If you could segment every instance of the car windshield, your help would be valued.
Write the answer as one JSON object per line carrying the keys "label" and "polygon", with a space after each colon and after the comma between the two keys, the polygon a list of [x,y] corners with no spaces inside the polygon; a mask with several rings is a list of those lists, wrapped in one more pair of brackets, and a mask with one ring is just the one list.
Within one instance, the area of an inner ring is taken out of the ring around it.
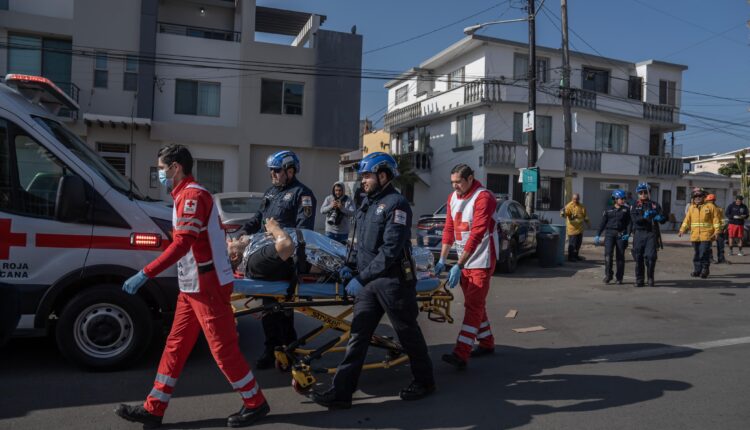
{"label": "car windshield", "polygon": [[140,200],[145,200],[145,199],[135,185],[127,178],[122,175],[81,140],[78,136],[71,132],[59,122],[46,118],[35,116],[34,119],[47,131],[89,167],[93,170],[112,187],[126,195],[130,195]]}
{"label": "car windshield", "polygon": [[434,215],[445,215],[446,213],[446,204],[443,204],[440,208],[435,211]]}
{"label": "car windshield", "polygon": [[254,213],[258,211],[261,205],[262,199],[257,197],[229,197],[220,199],[221,209],[226,213]]}

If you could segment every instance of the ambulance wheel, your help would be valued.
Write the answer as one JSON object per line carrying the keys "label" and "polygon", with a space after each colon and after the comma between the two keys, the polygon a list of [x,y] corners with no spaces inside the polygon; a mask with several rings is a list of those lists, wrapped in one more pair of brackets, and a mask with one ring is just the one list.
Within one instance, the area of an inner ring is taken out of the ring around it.
{"label": "ambulance wheel", "polygon": [[88,288],[72,298],[65,306],[60,314],[56,330],[56,338],[58,347],[65,357],[76,364],[94,370],[111,370],[132,365],[148,348],[154,331],[153,321],[146,303],[136,295],[125,294],[119,285],[109,284]]}

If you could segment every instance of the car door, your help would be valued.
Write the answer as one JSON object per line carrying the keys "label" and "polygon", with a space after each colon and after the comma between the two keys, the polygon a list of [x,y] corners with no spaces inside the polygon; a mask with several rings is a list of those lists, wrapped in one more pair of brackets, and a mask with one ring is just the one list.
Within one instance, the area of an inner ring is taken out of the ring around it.
{"label": "car door", "polygon": [[528,252],[535,252],[536,248],[536,236],[539,231],[540,227],[539,228],[540,223],[538,219],[534,216],[529,215],[528,213],[522,205],[516,203],[518,212],[523,220],[523,224],[526,231],[526,235],[527,239],[526,244]]}

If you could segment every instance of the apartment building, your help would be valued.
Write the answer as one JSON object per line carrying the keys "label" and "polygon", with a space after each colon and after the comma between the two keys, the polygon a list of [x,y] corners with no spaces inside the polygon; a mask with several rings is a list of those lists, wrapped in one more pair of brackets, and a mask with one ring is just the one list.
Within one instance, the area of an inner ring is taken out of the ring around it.
{"label": "apartment building", "polygon": [[[478,35],[464,38],[386,84],[388,92],[388,111],[385,117],[385,127],[390,132],[392,152],[409,158],[421,180],[404,194],[412,196],[416,214],[430,213],[442,204],[450,190],[450,169],[457,163],[466,163],[474,168],[478,179],[494,192],[507,193],[520,202],[524,199],[519,180],[519,169],[527,166],[527,135],[522,132],[522,113],[528,110],[528,44]],[[608,204],[611,191],[618,188],[633,192],[638,181],[647,181],[652,185],[653,195],[669,213],[680,211],[686,202],[677,198],[677,186],[684,186],[681,146],[675,142],[673,133],[686,129],[679,116],[683,72],[688,66],[652,60],[635,63],[576,52],[571,52],[571,73],[573,128],[573,187],[595,218]],[[537,45],[537,90],[536,129],[541,177],[536,204],[537,212],[544,217],[560,223],[559,210],[563,205],[564,149],[564,128],[560,89],[562,62],[561,50]]]}
{"label": "apartment building", "polygon": [[251,0],[143,0],[126,2],[113,0],[0,0],[0,72],[45,75],[73,97],[80,106],[79,112],[65,112],[67,122],[82,138],[152,198],[169,198],[158,184],[155,160],[158,149],[166,143],[187,144],[196,159],[195,176],[212,191],[264,190],[269,184],[265,158],[279,149],[292,149],[303,159],[301,177],[319,196],[328,193],[332,182],[337,180],[339,153],[358,148],[360,81],[356,78],[329,76],[344,68],[351,77],[361,70],[362,42],[361,35],[324,30],[325,15],[266,7]]}

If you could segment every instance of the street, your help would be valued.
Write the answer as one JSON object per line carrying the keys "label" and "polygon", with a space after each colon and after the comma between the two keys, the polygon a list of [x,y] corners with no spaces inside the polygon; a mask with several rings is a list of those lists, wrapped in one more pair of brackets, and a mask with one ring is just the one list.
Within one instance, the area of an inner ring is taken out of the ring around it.
{"label": "street", "polygon": [[[668,244],[659,256],[655,288],[634,288],[634,266],[628,251],[625,285],[601,285],[603,248],[585,244],[581,253],[587,260],[551,269],[540,269],[535,259],[523,260],[512,276],[495,275],[487,305],[497,345],[496,355],[471,361],[467,370],[459,373],[440,361],[441,354],[451,351],[463,313],[459,290],[453,305],[454,324],[438,324],[419,317],[434,362],[439,391],[433,396],[413,404],[399,400],[397,391],[411,381],[408,367],[363,372],[353,409],[328,412],[290,389],[290,375],[275,370],[255,371],[272,411],[256,428],[301,428],[494,429],[527,428],[625,429],[640,428],[681,429],[743,429],[750,420],[748,370],[744,365],[750,361],[750,317],[747,312],[750,257],[727,256],[731,265],[712,265],[709,279],[690,278],[692,249],[685,242]],[[0,353],[0,429],[135,429],[141,426],[118,419],[112,411],[120,402],[141,403],[151,387],[164,339],[157,340],[146,357],[129,370],[112,373],[93,373],[80,370],[63,360],[51,339],[13,339]],[[179,381],[164,421],[166,428],[223,428],[227,417],[242,405],[212,360],[204,341],[200,341]],[[244,355],[253,361],[262,351],[260,322],[250,316],[238,321]],[[547,330],[521,334],[511,330],[540,325]],[[298,330],[313,326],[315,322],[296,315]],[[519,311],[515,319],[504,318],[510,308]],[[338,357],[327,357],[324,362],[335,364]],[[380,331],[390,332],[386,318]]]}

